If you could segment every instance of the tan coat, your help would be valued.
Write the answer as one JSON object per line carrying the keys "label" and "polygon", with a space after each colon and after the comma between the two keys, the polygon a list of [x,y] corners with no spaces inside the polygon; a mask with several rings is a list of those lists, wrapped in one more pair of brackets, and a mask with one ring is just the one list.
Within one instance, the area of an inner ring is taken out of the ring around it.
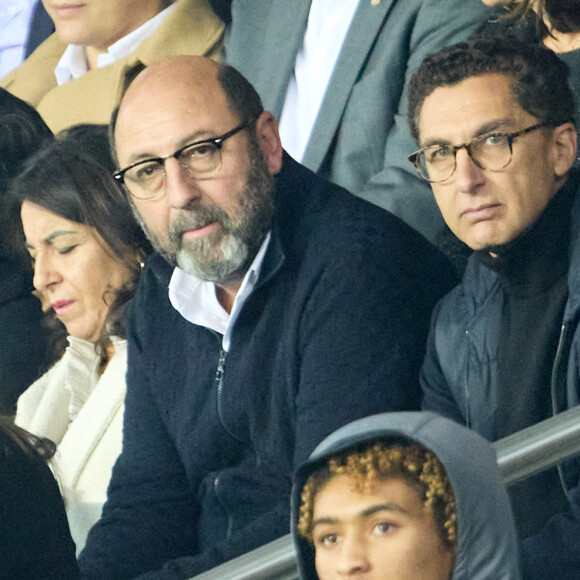
{"label": "tan coat", "polygon": [[108,124],[111,115],[123,91],[126,80],[134,69],[167,57],[180,54],[201,55],[217,59],[221,56],[225,25],[212,10],[208,0],[179,0],[174,9],[161,24],[155,33],[142,42],[134,52],[110,65],[89,71],[81,77],[58,86],[53,72],[66,47],[54,34],[41,44],[33,54],[19,67],[2,79],[1,86],[16,96],[28,102],[38,110],[51,129],[56,132],[79,123],[95,123]]}

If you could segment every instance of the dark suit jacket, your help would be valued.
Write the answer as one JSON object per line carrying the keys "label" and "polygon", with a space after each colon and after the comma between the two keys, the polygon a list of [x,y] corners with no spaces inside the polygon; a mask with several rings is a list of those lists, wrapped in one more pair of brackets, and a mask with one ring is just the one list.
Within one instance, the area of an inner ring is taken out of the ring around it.
{"label": "dark suit jacket", "polygon": [[[426,54],[467,37],[473,28],[490,14],[480,0],[383,0],[373,6],[369,0],[361,0],[330,82],[325,100],[319,113],[302,164],[352,192],[396,214],[432,240],[442,227],[443,222],[428,185],[419,179],[407,158],[417,147],[410,134],[406,119],[407,105],[406,84]],[[226,59],[251,81],[263,99],[265,107],[279,117],[284,102],[286,90],[306,30],[311,0],[234,0],[232,7],[232,25],[226,44]]]}
{"label": "dark suit jacket", "polygon": [[50,17],[46,11],[42,2],[38,0],[33,12],[30,24],[28,36],[25,47],[25,59],[45,40],[55,31],[54,25]]}

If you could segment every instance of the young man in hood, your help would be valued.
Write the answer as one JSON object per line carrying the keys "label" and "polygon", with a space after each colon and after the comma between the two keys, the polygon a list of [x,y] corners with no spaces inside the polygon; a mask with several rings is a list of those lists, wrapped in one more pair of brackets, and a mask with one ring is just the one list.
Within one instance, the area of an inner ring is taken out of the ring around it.
{"label": "young man in hood", "polygon": [[305,580],[330,580],[348,578],[371,580],[477,580],[482,579],[519,580],[516,536],[508,499],[501,481],[491,446],[479,436],[448,420],[430,413],[389,413],[366,418],[347,425],[330,436],[314,451],[309,462],[299,470],[293,496],[294,532],[301,576]]}

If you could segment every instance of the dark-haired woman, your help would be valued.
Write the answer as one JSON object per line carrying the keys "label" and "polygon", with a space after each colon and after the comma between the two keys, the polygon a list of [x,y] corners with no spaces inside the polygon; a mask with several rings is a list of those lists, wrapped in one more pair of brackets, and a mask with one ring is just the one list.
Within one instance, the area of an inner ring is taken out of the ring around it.
{"label": "dark-haired woman", "polygon": [[22,223],[21,243],[26,245],[34,266],[34,285],[55,317],[66,326],[68,344],[62,358],[19,398],[16,423],[36,435],[49,438],[57,444],[58,451],[52,463],[63,493],[72,534],[79,552],[84,545],[88,531],[100,515],[113,465],[121,450],[123,405],[125,393],[126,345],[124,338],[123,311],[136,286],[148,244],[112,176],[113,166],[108,147],[106,128],[98,126],[79,126],[69,131],[31,159],[11,188]]}
{"label": "dark-haired woman", "polygon": [[54,446],[50,441],[39,439],[14,426],[8,418],[0,416],[0,580],[71,580],[79,577],[75,556],[75,547],[70,535],[62,499],[56,482],[45,461],[54,453]]}

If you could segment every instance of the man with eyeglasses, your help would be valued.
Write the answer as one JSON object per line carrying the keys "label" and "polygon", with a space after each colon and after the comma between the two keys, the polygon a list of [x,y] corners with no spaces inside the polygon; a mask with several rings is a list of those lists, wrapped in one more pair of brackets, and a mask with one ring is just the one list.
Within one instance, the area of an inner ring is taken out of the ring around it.
{"label": "man with eyeglasses", "polygon": [[[461,284],[439,303],[433,316],[426,356],[420,377],[424,395],[423,408],[438,412],[467,425],[491,441],[503,438],[580,402],[580,373],[578,356],[580,349],[580,240],[577,233],[580,220],[579,177],[573,166],[576,155],[576,131],[574,123],[574,98],[567,83],[568,69],[552,52],[508,38],[491,40],[476,38],[428,56],[410,82],[409,122],[420,149],[410,156],[420,176],[430,183],[439,208],[450,230],[473,250]],[[579,462],[573,461],[520,482],[509,489],[522,543],[526,578],[578,578],[580,567],[580,500],[578,489],[569,495],[569,489],[578,485]],[[577,519],[554,515],[575,510]]]}
{"label": "man with eyeglasses", "polygon": [[131,311],[123,453],[115,469],[101,521],[92,530],[80,560],[84,578],[187,578],[288,533],[292,472],[327,434],[353,419],[383,411],[420,407],[419,376],[432,307],[454,284],[451,265],[432,245],[399,219],[316,176],[283,153],[274,116],[264,111],[257,93],[236,70],[207,59],[183,56],[149,66],[131,83],[111,124],[119,171],[116,175],[157,252],[148,262]]}

